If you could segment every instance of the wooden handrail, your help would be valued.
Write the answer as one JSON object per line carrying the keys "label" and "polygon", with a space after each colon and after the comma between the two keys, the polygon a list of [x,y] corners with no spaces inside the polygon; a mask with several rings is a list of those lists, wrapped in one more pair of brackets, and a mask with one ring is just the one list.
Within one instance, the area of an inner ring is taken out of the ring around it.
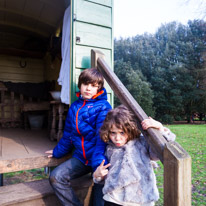
{"label": "wooden handrail", "polygon": [[141,124],[142,120],[143,120],[149,117],[146,114],[140,106],[132,96],[116,75],[109,67],[103,58],[99,57],[97,61],[97,69],[101,72],[108,83],[116,95],[122,103],[136,115],[137,119],[138,126],[139,128],[146,138],[151,146],[154,150],[160,160],[163,162],[163,154],[164,146],[167,142],[163,136],[162,136],[158,130],[151,128],[150,128],[146,131],[142,129]]}
{"label": "wooden handrail", "polygon": [[159,158],[164,165],[164,206],[191,206],[191,158],[189,154],[176,142],[167,142],[161,134],[155,129],[150,128],[146,131],[143,130],[141,126],[140,122],[148,117],[144,111],[121,82],[115,74],[109,67],[106,62],[103,58],[103,54],[96,50],[92,50],[92,57],[91,61],[93,66],[97,68],[103,75],[107,82],[121,102],[126,106],[136,115],[138,122],[138,126],[141,131],[147,140],[151,147],[156,153]]}

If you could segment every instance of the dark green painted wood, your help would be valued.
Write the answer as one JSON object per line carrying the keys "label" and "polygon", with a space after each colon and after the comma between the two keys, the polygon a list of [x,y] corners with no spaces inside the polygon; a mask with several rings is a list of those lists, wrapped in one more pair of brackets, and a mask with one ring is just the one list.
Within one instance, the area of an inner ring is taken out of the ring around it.
{"label": "dark green painted wood", "polygon": [[82,45],[91,46],[99,48],[104,48],[111,49],[112,45],[112,41],[111,36],[112,38],[112,32],[111,28],[109,28],[98,26],[80,22],[76,22],[75,28],[76,36],[80,38],[80,40],[75,44],[80,45],[78,44]]}
{"label": "dark green painted wood", "polygon": [[75,4],[74,12],[76,15],[76,20],[94,24],[108,27],[112,27],[112,8],[104,6],[98,4],[94,4],[93,2],[82,0],[78,0]]}
{"label": "dark green painted wood", "polygon": [[[113,32],[112,28],[113,24],[113,16],[112,12],[113,0],[97,0],[93,1],[79,0],[72,0],[72,12],[73,16],[72,27],[72,61],[71,92],[71,102],[77,99],[75,93],[79,90],[77,86],[78,80],[79,75],[83,69],[91,67],[91,49],[97,49],[104,53],[105,59],[110,67],[113,69]],[[110,87],[106,83],[105,86],[108,92],[108,98],[110,103],[113,104],[113,93]]]}
{"label": "dark green painted wood", "polygon": [[113,5],[112,0],[84,0],[87,1],[94,2],[95,3],[107,6],[112,7],[112,3]]}
{"label": "dark green painted wood", "polygon": [[[91,66],[91,49],[93,49],[93,47],[87,47],[80,45],[76,45],[75,50],[75,62],[76,68],[90,68]],[[111,68],[112,66],[112,50],[110,49],[97,49],[100,51],[103,53],[104,53],[106,62],[108,62],[108,64]]]}

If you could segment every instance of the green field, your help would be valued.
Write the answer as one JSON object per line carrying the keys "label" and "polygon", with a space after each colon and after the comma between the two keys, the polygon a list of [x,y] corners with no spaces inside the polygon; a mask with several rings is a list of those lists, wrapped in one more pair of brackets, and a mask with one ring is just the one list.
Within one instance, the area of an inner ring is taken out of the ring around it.
{"label": "green field", "polygon": [[[176,141],[189,153],[192,159],[192,205],[197,206],[206,206],[206,125],[165,125],[169,128],[177,135]],[[25,171],[14,173],[5,174],[4,179],[8,184],[12,184],[20,182],[35,180],[43,178],[48,178],[48,176],[44,174],[44,169],[35,170]],[[160,194],[160,200],[156,204],[156,206],[163,206],[163,167],[160,161],[158,163],[160,167],[155,171],[157,178],[157,182]]]}
{"label": "green field", "polygon": [[[167,127],[171,129],[171,131],[175,133],[177,137],[176,140],[184,149],[188,152],[192,159],[192,205],[197,206],[205,206],[206,204],[206,125],[201,124],[203,125],[166,125]],[[155,171],[157,178],[157,182],[160,194],[160,199],[156,204],[156,206],[162,206],[163,204],[163,167],[160,161],[159,163],[157,163],[161,166]]]}

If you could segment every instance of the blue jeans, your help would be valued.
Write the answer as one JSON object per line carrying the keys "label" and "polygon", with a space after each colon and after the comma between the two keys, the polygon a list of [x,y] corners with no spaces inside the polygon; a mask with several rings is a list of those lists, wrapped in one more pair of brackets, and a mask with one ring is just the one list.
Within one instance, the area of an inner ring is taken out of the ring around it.
{"label": "blue jeans", "polygon": [[[60,201],[60,203],[64,206],[81,206],[83,205],[79,200],[76,195],[71,186],[70,180],[74,179],[89,173],[93,170],[90,168],[92,167],[84,165],[82,162],[77,159],[72,157],[72,158],[66,161],[57,167],[51,172],[50,179],[50,183],[56,195]],[[94,184],[93,191],[93,206],[103,206],[104,204],[102,191],[102,187],[103,185]]]}

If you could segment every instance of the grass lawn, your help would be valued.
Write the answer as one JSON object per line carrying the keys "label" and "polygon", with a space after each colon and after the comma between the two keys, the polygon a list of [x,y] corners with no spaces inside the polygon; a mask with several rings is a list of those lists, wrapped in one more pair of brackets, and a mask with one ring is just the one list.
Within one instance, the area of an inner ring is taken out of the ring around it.
{"label": "grass lawn", "polygon": [[[197,206],[206,206],[206,125],[193,125],[168,125],[166,126],[172,130],[177,136],[176,140],[190,155],[192,159],[192,205]],[[8,184],[12,184],[20,182],[29,181],[35,180],[43,178],[47,178],[48,176],[44,174],[44,169],[39,169],[37,170],[23,171],[15,173],[4,174],[4,183]],[[156,206],[163,206],[163,165],[159,162],[160,167],[155,171],[157,178],[157,182],[160,194],[160,200],[156,204]]]}
{"label": "grass lawn", "polygon": [[[176,141],[188,152],[192,159],[192,205],[197,206],[205,206],[206,204],[206,125],[201,124],[203,125],[168,125],[166,126],[172,130],[176,135],[177,136]],[[160,167],[155,171],[157,178],[157,182],[160,194],[160,199],[156,204],[156,206],[162,206],[163,204],[163,166],[160,161],[159,163]]]}

